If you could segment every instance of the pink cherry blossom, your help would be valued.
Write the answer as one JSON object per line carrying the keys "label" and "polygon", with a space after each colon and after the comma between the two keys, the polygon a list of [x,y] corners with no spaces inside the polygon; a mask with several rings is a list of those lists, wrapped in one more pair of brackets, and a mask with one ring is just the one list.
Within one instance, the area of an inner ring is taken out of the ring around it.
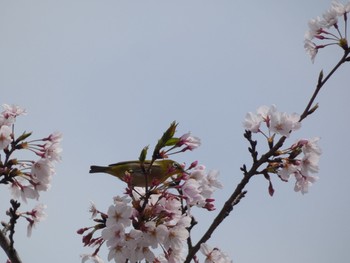
{"label": "pink cherry blossom", "polygon": [[350,1],[344,5],[345,4],[343,4],[338,1],[334,1],[332,2],[332,6],[331,8],[336,11],[337,15],[340,16],[344,15],[345,14],[350,12]]}
{"label": "pink cherry blossom", "polygon": [[275,112],[275,113],[271,115],[270,120],[271,118],[270,129],[271,131],[280,134],[284,136],[289,137],[291,131],[296,130],[300,128],[301,124],[299,121],[300,117],[297,113],[289,114],[282,112]]}
{"label": "pink cherry blossom", "polygon": [[29,185],[25,185],[21,183],[23,181],[24,183],[24,179],[20,179],[18,178],[11,183],[10,187],[11,193],[14,199],[20,199],[27,203],[27,199],[37,199],[39,198],[39,194],[37,190],[33,188],[35,187],[34,186],[30,184]]}
{"label": "pink cherry blossom", "polygon": [[296,172],[298,172],[298,166],[289,162],[285,160],[283,162],[283,166],[277,173],[283,181],[287,181],[291,178],[289,177]]}
{"label": "pink cherry blossom", "polygon": [[2,106],[4,109],[5,110],[1,113],[6,117],[16,117],[21,115],[25,115],[27,113],[25,109],[21,108],[20,106],[14,105],[3,104]]}
{"label": "pink cherry blossom", "polygon": [[0,150],[2,150],[6,148],[12,141],[12,140],[11,136],[12,132],[11,128],[8,126],[4,125],[0,127]]}
{"label": "pink cherry blossom", "polygon": [[27,236],[30,237],[32,232],[32,230],[36,225],[36,224],[45,219],[46,219],[47,216],[45,212],[44,211],[47,207],[48,206],[41,204],[37,204],[32,210],[32,211],[25,213],[30,217],[26,219],[29,223],[27,227]]}
{"label": "pink cherry blossom", "polygon": [[310,186],[315,182],[317,181],[318,177],[316,176],[302,175],[298,173],[295,174],[296,180],[296,181],[294,189],[297,193],[299,191],[303,194],[307,193],[308,191],[309,186]]}
{"label": "pink cherry blossom", "polygon": [[[344,31],[347,27],[347,14],[350,10],[350,1],[345,5],[337,1],[333,1],[331,6],[320,18],[319,16],[315,18],[310,20],[308,24],[309,30],[305,34],[304,47],[306,52],[310,55],[312,62],[314,62],[315,57],[319,49],[327,46],[336,44],[343,49],[348,49],[348,40],[346,39],[347,33],[340,31],[339,22],[339,18],[340,16],[345,24]],[[322,45],[314,43],[313,39],[324,42]]]}
{"label": "pink cherry blossom", "polygon": [[200,246],[200,253],[201,251],[203,255],[206,256],[204,263],[232,263],[232,260],[229,259],[227,255],[220,250],[216,248],[212,248],[208,245],[206,243],[202,243]]}
{"label": "pink cherry blossom", "polygon": [[48,160],[55,161],[61,161],[61,154],[62,150],[59,143],[57,142],[53,143],[51,142],[47,142],[44,146],[44,153],[43,158],[50,159]]}
{"label": "pink cherry blossom", "polygon": [[191,133],[189,132],[183,135],[179,138],[179,142],[177,144],[178,148],[179,147],[183,145],[187,145],[186,146],[183,150],[183,151],[187,150],[191,150],[198,148],[201,144],[201,142],[199,138],[194,136],[191,136]]}
{"label": "pink cherry blossom", "polygon": [[264,105],[258,108],[257,111],[258,116],[260,116],[263,120],[263,121],[267,123],[267,126],[269,126],[269,115],[278,110],[277,109],[275,105],[268,106]]}
{"label": "pink cherry blossom", "polygon": [[102,230],[101,237],[105,240],[108,247],[114,247],[118,245],[123,245],[125,241],[125,227],[121,224],[114,224],[112,225],[107,227]]}
{"label": "pink cherry blossom", "polygon": [[301,173],[307,175],[309,171],[310,172],[313,173],[317,173],[319,170],[318,164],[320,156],[316,154],[310,153],[306,153],[302,159],[301,162]]}
{"label": "pink cherry blossom", "polygon": [[63,137],[62,133],[58,132],[55,132],[51,134],[46,138],[42,140],[46,141],[47,141],[47,140],[51,142],[52,143],[59,143],[61,142]]}
{"label": "pink cherry blossom", "polygon": [[261,116],[260,116],[256,114],[251,113],[253,112],[248,112],[244,120],[243,125],[245,129],[250,131],[254,133],[255,133],[259,132],[260,128],[260,123],[261,125],[262,120]]}
{"label": "pink cherry blossom", "polygon": [[302,152],[303,150],[304,154],[311,153],[318,155],[321,155],[322,151],[319,146],[318,143],[318,142],[320,139],[319,137],[315,137],[309,140],[306,140],[302,147]]}
{"label": "pink cherry blossom", "polygon": [[114,259],[115,262],[127,262],[127,255],[125,253],[125,247],[122,245],[117,245],[115,246],[110,248],[109,250],[108,257],[108,261],[110,261]]}
{"label": "pink cherry blossom", "polygon": [[183,227],[179,226],[175,226],[175,227],[169,229],[168,234],[165,239],[163,243],[164,247],[167,249],[171,248],[173,250],[177,251],[181,250],[183,246],[183,242],[186,241],[189,235],[189,233],[187,229]]}
{"label": "pink cherry blossom", "polygon": [[304,42],[304,48],[307,54],[310,56],[312,63],[314,63],[315,58],[318,52],[319,47],[311,40],[307,37]]}
{"label": "pink cherry blossom", "polygon": [[99,211],[98,211],[94,202],[90,201],[90,205],[89,212],[91,213],[91,217],[92,219],[96,217]]}
{"label": "pink cherry blossom", "polygon": [[97,255],[82,254],[81,256],[82,260],[82,263],[84,263],[88,261],[91,261],[95,263],[103,263],[103,260]]}
{"label": "pink cherry blossom", "polygon": [[123,203],[118,203],[120,204],[112,205],[110,206],[107,213],[108,217],[106,223],[107,227],[111,225],[117,224],[121,224],[125,227],[130,226],[131,224],[131,220],[130,218],[132,214],[132,208],[129,206]]}
{"label": "pink cherry blossom", "polygon": [[210,170],[207,176],[207,178],[208,186],[212,188],[222,189],[223,187],[222,183],[218,180],[219,172],[220,171],[214,170]]}
{"label": "pink cherry blossom", "polygon": [[51,184],[52,177],[54,173],[54,168],[52,163],[49,159],[41,158],[32,165],[31,169],[31,173],[33,180],[36,184],[36,189],[40,191],[47,191],[51,186],[50,182]]}

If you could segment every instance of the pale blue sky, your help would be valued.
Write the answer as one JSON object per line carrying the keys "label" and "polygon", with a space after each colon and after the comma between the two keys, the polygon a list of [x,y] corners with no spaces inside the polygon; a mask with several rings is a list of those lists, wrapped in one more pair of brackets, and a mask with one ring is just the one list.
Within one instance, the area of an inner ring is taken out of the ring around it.
{"label": "pale blue sky", "polygon": [[[48,218],[35,229],[30,240],[26,236],[24,222],[20,223],[15,236],[16,246],[24,262],[80,262],[79,255],[93,250],[82,248],[81,237],[75,233],[78,228],[91,225],[88,212],[89,201],[93,200],[102,211],[112,203],[112,196],[122,193],[124,184],[107,175],[90,175],[88,171],[91,164],[106,164],[137,158],[141,148],[148,144],[152,147],[168,125],[174,120],[179,122],[178,135],[190,131],[202,139],[202,146],[195,151],[178,156],[178,161],[188,163],[197,160],[209,169],[218,169],[225,188],[215,194],[217,208],[221,206],[242,177],[239,166],[251,163],[241,124],[246,112],[255,110],[261,105],[276,104],[281,111],[301,113],[313,90],[319,71],[323,68],[326,73],[342,54],[339,48],[331,47],[321,51],[313,65],[303,50],[303,38],[309,19],[321,14],[331,5],[329,0],[282,1],[94,1],[90,0],[32,1],[18,1],[0,0],[0,79],[1,103],[17,104],[26,108],[29,115],[18,119],[15,130],[35,131],[33,137],[43,137],[56,130],[64,133],[63,160],[58,166],[51,190],[41,196],[41,202],[48,205]],[[274,177],[275,195],[272,199],[267,192],[267,181],[262,178],[254,178],[249,185],[247,195],[213,236],[209,244],[220,247],[239,263],[267,262],[271,263],[346,262],[350,259],[350,231],[348,149],[350,145],[348,117],[350,113],[348,102],[350,97],[349,64],[338,72],[317,98],[321,108],[303,123],[303,127],[288,140],[291,145],[297,138],[320,136],[323,153],[320,163],[319,180],[305,196],[293,191],[294,182],[283,183]],[[216,213],[194,212],[200,222],[195,228],[195,241],[206,228]],[[4,186],[1,192],[0,219],[5,220],[4,212],[8,205],[9,193]],[[0,252],[0,262],[5,262],[4,252]],[[106,248],[100,251],[106,262]],[[27,207],[35,206],[32,201]]]}

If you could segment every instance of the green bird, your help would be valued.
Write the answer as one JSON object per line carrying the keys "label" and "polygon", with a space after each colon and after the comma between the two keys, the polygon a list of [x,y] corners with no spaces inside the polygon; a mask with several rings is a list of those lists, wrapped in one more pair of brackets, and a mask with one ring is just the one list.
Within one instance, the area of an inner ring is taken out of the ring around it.
{"label": "green bird", "polygon": [[[130,182],[132,186],[141,187],[146,187],[146,173],[147,175],[147,183],[149,187],[155,184],[160,184],[162,183],[171,176],[176,174],[180,174],[184,172],[184,170],[180,164],[170,159],[154,161],[152,165],[151,165],[151,161],[147,160],[143,162],[144,170],[142,168],[140,161],[128,161],[111,164],[108,166],[99,166],[91,165],[89,173],[107,173],[112,175],[116,177],[125,182],[125,179],[128,178],[128,173],[130,176]],[[150,164],[151,168],[149,170]]]}

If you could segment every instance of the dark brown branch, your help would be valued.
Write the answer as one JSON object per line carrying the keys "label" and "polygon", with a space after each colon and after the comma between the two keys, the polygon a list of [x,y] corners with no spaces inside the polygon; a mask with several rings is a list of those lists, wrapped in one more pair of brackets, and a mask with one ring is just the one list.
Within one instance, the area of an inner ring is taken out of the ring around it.
{"label": "dark brown branch", "polygon": [[215,230],[230,213],[233,209],[233,206],[239,203],[240,199],[245,195],[246,191],[244,191],[245,186],[249,183],[249,181],[256,173],[258,168],[270,158],[275,152],[278,149],[282,146],[286,138],[287,137],[282,137],[276,144],[273,148],[269,150],[269,152],[264,155],[262,155],[260,159],[252,165],[251,169],[245,174],[241,181],[237,186],[235,190],[226,202],[208,229],[194,247],[190,250],[186,259],[184,263],[190,263],[191,260],[198,251],[201,244],[209,240],[212,234]]}
{"label": "dark brown branch", "polygon": [[17,252],[11,244],[11,242],[10,241],[2,231],[0,231],[0,245],[3,250],[4,250],[8,257],[11,262],[12,263],[20,263],[22,262]]}
{"label": "dark brown branch", "polygon": [[20,206],[20,203],[15,200],[11,199],[10,202],[12,206],[9,210],[8,213],[9,217],[10,215],[10,220],[8,229],[10,233],[9,236],[10,244],[13,248],[14,241],[13,237],[15,232],[15,226],[19,217],[17,214],[17,211]]}
{"label": "dark brown branch", "polygon": [[[17,214],[17,210],[20,206],[20,203],[15,200],[11,199],[10,202],[12,207],[6,212],[10,216],[10,220],[8,224],[6,224],[4,230],[0,232],[0,245],[3,250],[4,250],[11,262],[12,263],[20,263],[21,261],[15,249],[14,248],[14,241],[13,237],[15,232],[15,226],[19,217]],[[6,237],[6,232],[9,232],[9,238]]]}

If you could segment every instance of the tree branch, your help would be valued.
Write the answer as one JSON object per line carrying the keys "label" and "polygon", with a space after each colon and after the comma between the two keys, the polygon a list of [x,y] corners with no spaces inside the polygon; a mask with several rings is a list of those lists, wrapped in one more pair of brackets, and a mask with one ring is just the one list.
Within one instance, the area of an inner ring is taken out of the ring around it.
{"label": "tree branch", "polygon": [[190,250],[186,259],[184,263],[190,263],[191,260],[198,251],[201,244],[209,240],[212,234],[215,230],[230,213],[235,205],[239,203],[239,202],[244,196],[246,192],[244,190],[245,186],[249,183],[249,181],[256,173],[258,168],[270,158],[275,152],[278,149],[282,146],[286,138],[287,137],[281,137],[281,139],[277,142],[275,146],[269,150],[266,154],[262,155],[260,159],[256,162],[254,162],[251,168],[248,172],[244,174],[244,176],[241,181],[237,186],[235,190],[226,202],[208,229],[194,247]]}
{"label": "tree branch", "polygon": [[[219,213],[213,221],[208,230],[204,233],[202,237],[193,248],[189,250],[187,257],[184,263],[190,263],[190,262],[196,254],[200,248],[200,245],[210,239],[211,236],[216,229],[230,213],[235,205],[243,198],[246,193],[244,190],[245,186],[249,183],[249,181],[253,176],[257,174],[258,168],[263,164],[282,146],[286,139],[283,135],[279,140],[266,154],[262,155],[260,159],[257,160],[255,154],[254,156],[255,145],[251,145],[252,147],[250,151],[254,160],[251,169],[247,172],[245,164],[243,169],[241,168],[244,174],[244,176],[234,191],[225,203]],[[340,60],[327,76],[323,80],[323,73],[321,72],[316,88],[304,111],[300,117],[300,122],[315,111],[311,108],[313,104],[316,97],[321,89],[328,80],[343,63],[347,62],[347,57],[350,53],[350,49],[347,49],[344,53],[343,57]]]}
{"label": "tree branch", "polygon": [[12,263],[22,263],[22,262],[17,252],[11,244],[10,240],[7,238],[3,231],[0,231],[0,245],[3,250],[4,250],[8,257],[11,262]]}

